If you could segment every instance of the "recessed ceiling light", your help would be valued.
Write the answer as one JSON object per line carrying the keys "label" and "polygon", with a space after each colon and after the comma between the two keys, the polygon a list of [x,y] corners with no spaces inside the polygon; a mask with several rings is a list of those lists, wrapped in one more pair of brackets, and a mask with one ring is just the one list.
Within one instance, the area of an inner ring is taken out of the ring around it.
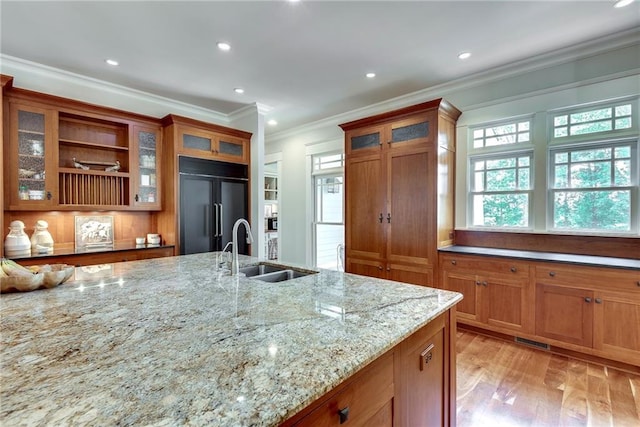
{"label": "recessed ceiling light", "polygon": [[239,94],[243,94],[244,93],[244,89],[242,88],[237,87],[239,88],[234,88],[234,91]]}
{"label": "recessed ceiling light", "polygon": [[615,8],[621,8],[627,6],[633,2],[635,0],[618,0],[614,5]]}
{"label": "recessed ceiling light", "polygon": [[377,75],[375,73],[371,72],[370,72],[366,74],[366,77],[369,78],[373,78]]}
{"label": "recessed ceiling light", "polygon": [[272,119],[270,121],[269,119],[267,123],[272,126],[274,126],[278,124],[278,122],[276,120]]}
{"label": "recessed ceiling light", "polygon": [[458,53],[458,58],[462,60],[467,59],[471,56],[471,53],[469,52],[463,52],[459,54]]}
{"label": "recessed ceiling light", "polygon": [[220,50],[227,51],[229,51],[231,48],[230,44],[229,44],[225,42],[219,42],[218,41],[217,46]]}
{"label": "recessed ceiling light", "polygon": [[118,66],[119,64],[119,62],[113,59],[106,59],[105,62],[109,65],[114,66]]}

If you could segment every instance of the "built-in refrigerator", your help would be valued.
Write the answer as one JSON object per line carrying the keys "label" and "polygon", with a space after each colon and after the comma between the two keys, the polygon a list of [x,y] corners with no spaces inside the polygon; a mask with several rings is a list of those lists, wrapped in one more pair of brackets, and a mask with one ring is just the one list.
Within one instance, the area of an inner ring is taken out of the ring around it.
{"label": "built-in refrigerator", "polygon": [[[180,201],[180,254],[189,254],[222,250],[226,244],[232,240],[232,231],[234,223],[240,218],[248,219],[248,166],[244,165],[180,156],[179,161]],[[249,255],[249,249],[244,228],[240,227],[238,231],[238,253]]]}

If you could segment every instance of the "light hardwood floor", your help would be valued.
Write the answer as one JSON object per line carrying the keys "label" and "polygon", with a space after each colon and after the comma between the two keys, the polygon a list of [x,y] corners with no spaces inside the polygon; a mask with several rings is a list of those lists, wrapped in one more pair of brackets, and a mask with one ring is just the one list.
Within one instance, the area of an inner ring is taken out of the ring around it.
{"label": "light hardwood floor", "polygon": [[640,427],[640,376],[562,356],[459,329],[457,336],[457,427],[529,427],[584,426]]}

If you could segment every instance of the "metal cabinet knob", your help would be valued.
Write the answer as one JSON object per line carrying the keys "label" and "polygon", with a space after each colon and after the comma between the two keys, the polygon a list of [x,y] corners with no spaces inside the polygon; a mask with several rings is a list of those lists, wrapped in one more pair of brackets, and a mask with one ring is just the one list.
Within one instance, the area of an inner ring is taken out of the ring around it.
{"label": "metal cabinet knob", "polygon": [[483,286],[487,287],[488,286],[488,282],[487,281],[483,281],[482,284]]}
{"label": "metal cabinet knob", "polygon": [[584,300],[585,302],[590,303],[591,303],[592,299],[589,297],[585,297]]}
{"label": "metal cabinet knob", "polygon": [[555,273],[556,274],[554,271],[550,271],[549,274],[549,276],[554,277],[555,277]]}
{"label": "metal cabinet knob", "polygon": [[513,266],[510,268],[510,270],[512,273],[516,273],[517,272],[517,268]]}
{"label": "metal cabinet knob", "polygon": [[600,298],[596,298],[595,301],[595,303],[600,304],[602,303],[602,299]]}
{"label": "metal cabinet knob", "polygon": [[339,410],[338,412],[339,416],[340,424],[344,424],[347,420],[348,422],[349,415],[349,411],[350,411],[349,407],[345,407],[345,408]]}
{"label": "metal cabinet knob", "polygon": [[378,268],[378,270],[382,271],[383,269],[383,267],[381,266],[376,267]]}
{"label": "metal cabinet knob", "polygon": [[476,281],[475,285],[476,284],[478,286],[482,285],[481,284],[481,282],[480,281]]}
{"label": "metal cabinet knob", "polygon": [[389,272],[391,271],[390,267],[387,267],[386,271]]}
{"label": "metal cabinet knob", "polygon": [[[451,260],[451,264],[454,265],[458,264],[456,263],[458,262],[454,259],[455,260]],[[639,285],[640,287],[640,283],[639,281]]]}

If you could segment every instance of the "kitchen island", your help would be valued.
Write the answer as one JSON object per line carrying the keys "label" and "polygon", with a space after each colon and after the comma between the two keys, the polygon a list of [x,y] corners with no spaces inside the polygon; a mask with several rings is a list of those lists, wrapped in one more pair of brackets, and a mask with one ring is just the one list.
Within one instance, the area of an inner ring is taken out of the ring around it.
{"label": "kitchen island", "polygon": [[[462,297],[457,293],[326,270],[280,283],[267,283],[240,276],[230,276],[219,253],[199,254],[76,268],[74,279],[54,289],[1,295],[0,418],[1,425],[214,425],[245,426],[305,422],[307,412],[316,415],[339,392],[355,378],[371,376],[380,360],[393,362],[391,384],[394,424],[407,426],[412,416],[408,388],[414,376],[405,371],[403,357],[418,348],[418,355],[406,365],[421,371],[430,363],[441,371],[435,374],[443,383],[437,391],[444,413],[454,413],[449,404],[455,408],[455,364],[452,349],[455,341],[455,305]],[[439,337],[439,349],[415,347],[416,338],[430,338],[423,332],[431,327]],[[258,258],[240,257],[241,266],[259,263]]]}

